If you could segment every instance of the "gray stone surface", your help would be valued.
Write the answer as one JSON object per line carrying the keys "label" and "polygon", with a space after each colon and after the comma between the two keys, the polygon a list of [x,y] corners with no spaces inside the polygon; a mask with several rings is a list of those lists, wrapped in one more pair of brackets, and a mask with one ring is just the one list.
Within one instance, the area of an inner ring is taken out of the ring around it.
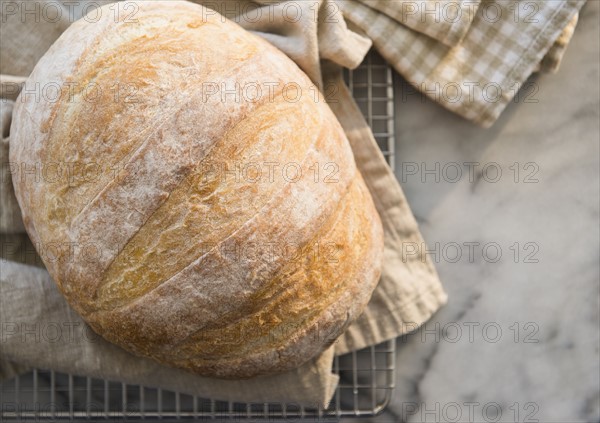
{"label": "gray stone surface", "polygon": [[[599,389],[599,135],[599,1],[589,1],[582,11],[580,21],[558,74],[535,77],[529,81],[538,89],[526,91],[530,96],[510,105],[492,129],[479,129],[429,101],[413,95],[402,101],[403,84],[397,84],[397,173],[431,251],[435,250],[438,270],[450,297],[449,303],[419,332],[398,341],[396,391],[387,412],[373,421],[420,421],[600,422]],[[458,167],[463,175],[456,182]],[[470,181],[469,167],[475,168]]]}

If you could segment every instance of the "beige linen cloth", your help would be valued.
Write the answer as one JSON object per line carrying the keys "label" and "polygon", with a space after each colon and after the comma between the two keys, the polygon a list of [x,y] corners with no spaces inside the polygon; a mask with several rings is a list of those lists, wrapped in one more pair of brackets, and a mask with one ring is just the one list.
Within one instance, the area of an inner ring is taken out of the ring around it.
{"label": "beige linen cloth", "polygon": [[[283,374],[240,381],[227,381],[200,377],[135,357],[97,337],[70,308],[55,287],[24,231],[12,189],[8,159],[11,100],[0,102],[2,120],[0,218],[2,257],[0,264],[0,376],[9,377],[32,366],[220,399],[249,402],[275,401],[325,407],[335,391],[338,379],[331,371],[332,357],[405,334],[425,322],[447,299],[429,257],[423,254],[406,256],[403,246],[413,242],[421,246],[423,241],[400,186],[382,156],[370,130],[342,80],[341,67],[357,68],[372,44],[409,81],[444,106],[481,125],[490,126],[517,91],[511,88],[536,71],[556,71],[577,21],[577,12],[585,0],[544,1],[330,0],[277,1],[265,0],[198,0],[268,40],[287,54],[320,86],[336,85],[330,104],[344,128],[381,217],[385,232],[385,260],[381,279],[365,312],[329,350],[296,370]],[[20,15],[23,2],[16,2],[17,10],[2,8],[0,31],[0,78],[3,99],[16,99],[19,82],[30,73],[39,58],[63,31],[91,5],[105,2],[61,2],[48,0],[28,3],[50,4],[61,8],[62,14],[36,21]],[[474,91],[456,101],[445,87],[466,84]],[[492,103],[485,90],[487,85],[499,86],[500,96]],[[438,83],[442,94],[438,95],[429,87]]]}

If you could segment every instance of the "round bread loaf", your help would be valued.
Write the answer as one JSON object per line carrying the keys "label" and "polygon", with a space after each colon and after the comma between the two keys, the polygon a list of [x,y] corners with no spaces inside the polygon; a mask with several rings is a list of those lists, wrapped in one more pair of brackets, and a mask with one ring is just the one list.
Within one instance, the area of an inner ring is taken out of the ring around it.
{"label": "round bread loaf", "polygon": [[11,127],[10,161],[20,169],[13,174],[15,190],[29,235],[67,301],[99,335],[133,353],[207,376],[240,378],[283,371],[299,366],[327,348],[364,309],[379,279],[383,248],[382,226],[341,126],[313,84],[293,62],[267,42],[202,6],[186,2],[126,2],[129,9],[106,5],[71,25],[38,63],[18,99]]}

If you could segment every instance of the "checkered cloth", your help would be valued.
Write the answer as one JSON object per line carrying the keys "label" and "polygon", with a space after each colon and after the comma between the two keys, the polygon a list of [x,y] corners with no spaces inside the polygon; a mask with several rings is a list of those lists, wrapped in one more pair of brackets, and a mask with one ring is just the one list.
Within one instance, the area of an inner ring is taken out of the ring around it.
{"label": "checkered cloth", "polygon": [[575,14],[571,20],[564,29],[559,37],[543,59],[538,65],[536,71],[551,73],[557,72],[558,70],[564,54],[573,34],[579,18],[579,14]]}
{"label": "checkered cloth", "polygon": [[[359,0],[365,5],[375,10],[383,13],[394,20],[415,31],[424,34],[449,46],[453,46],[459,43],[467,32],[480,5],[481,0],[442,1],[438,0]],[[356,19],[362,28],[366,28],[371,24],[365,14],[365,19]]]}
{"label": "checkered cloth", "polygon": [[586,0],[535,0],[509,1],[505,0],[421,1],[395,0],[337,0],[336,3],[347,20],[373,40],[374,45],[395,69],[418,89],[447,108],[484,127],[491,126],[528,78],[534,71],[556,71],[577,22],[577,13]]}

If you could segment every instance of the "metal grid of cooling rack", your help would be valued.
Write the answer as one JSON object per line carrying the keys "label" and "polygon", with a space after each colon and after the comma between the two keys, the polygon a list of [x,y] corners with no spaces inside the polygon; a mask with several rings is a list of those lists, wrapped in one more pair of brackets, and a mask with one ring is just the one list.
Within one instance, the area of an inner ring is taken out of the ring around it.
{"label": "metal grid of cooling rack", "polygon": [[[359,417],[373,416],[384,410],[390,400],[395,378],[395,339],[335,358],[332,371],[340,376],[340,380],[335,395],[328,408],[309,409],[295,404],[263,403],[259,404],[246,404],[205,399],[169,391],[37,369],[0,383],[1,420],[88,420],[223,419],[240,419],[308,418],[315,420],[354,416]],[[394,164],[394,107],[392,70],[380,56],[372,51],[358,69],[345,72],[345,78],[355,99],[372,129],[378,144],[393,170]]]}

